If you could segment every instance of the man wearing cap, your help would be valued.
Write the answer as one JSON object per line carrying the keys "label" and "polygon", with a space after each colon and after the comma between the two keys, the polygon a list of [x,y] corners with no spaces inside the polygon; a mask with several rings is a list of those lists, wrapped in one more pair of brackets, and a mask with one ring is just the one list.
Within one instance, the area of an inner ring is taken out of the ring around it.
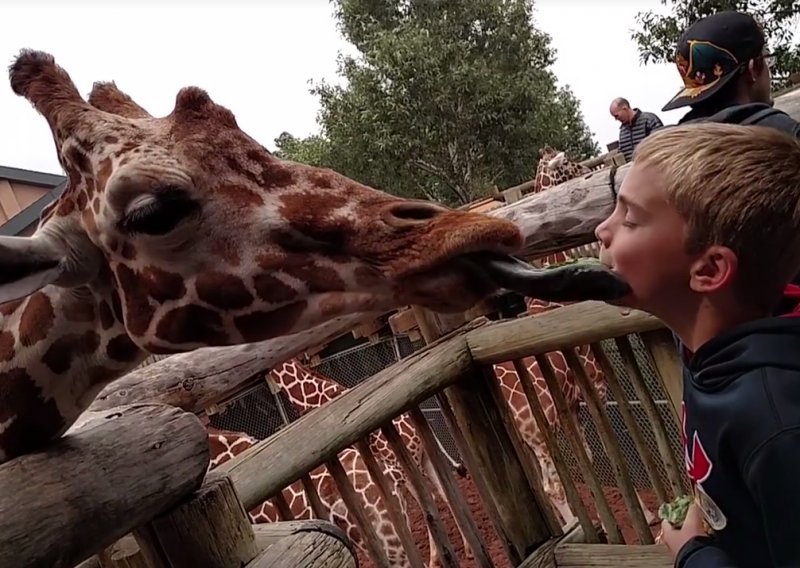
{"label": "man wearing cap", "polygon": [[633,151],[639,143],[657,129],[663,127],[663,123],[658,116],[652,113],[643,111],[637,108],[632,108],[628,100],[622,97],[618,97],[613,100],[610,106],[610,112],[614,119],[620,122],[619,141],[619,148],[629,163],[632,159]]}
{"label": "man wearing cap", "polygon": [[759,25],[751,15],[734,11],[722,11],[697,21],[688,28],[679,39],[675,61],[684,84],[683,88],[663,107],[663,111],[689,106],[691,110],[679,120],[678,124],[705,121],[769,126],[800,137],[800,124],[783,111],[773,108],[770,68],[774,65],[774,57],[767,52],[765,37]]}

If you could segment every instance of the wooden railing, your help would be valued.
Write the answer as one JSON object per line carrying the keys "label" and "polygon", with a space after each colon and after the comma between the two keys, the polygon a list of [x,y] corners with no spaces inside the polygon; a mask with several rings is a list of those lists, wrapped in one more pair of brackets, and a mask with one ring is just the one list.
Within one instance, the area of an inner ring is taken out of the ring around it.
{"label": "wooden railing", "polygon": [[[514,567],[562,532],[543,493],[541,471],[522,440],[490,365],[511,360],[515,364],[540,428],[544,418],[520,359],[535,357],[562,412],[567,412],[547,363],[546,354],[562,351],[576,376],[615,473],[617,484],[641,542],[651,542],[619,445],[609,427],[602,403],[595,398],[572,349],[589,344],[606,372],[613,395],[621,401],[617,378],[599,342],[613,339],[623,355],[626,372],[637,388],[658,445],[658,457],[641,450],[647,468],[660,460],[669,472],[670,486],[653,482],[659,497],[666,498],[680,490],[679,471],[660,418],[639,377],[641,373],[627,338],[639,334],[674,408],[680,396],[680,380],[670,336],[659,320],[641,312],[621,309],[597,302],[584,302],[532,317],[494,323],[483,319],[432,343],[427,348],[384,370],[320,408],[313,411],[219,468],[229,474],[245,509],[278,496],[283,488],[303,479],[318,466],[327,466],[360,530],[377,566],[389,566],[374,528],[363,514],[339,461],[340,452],[354,445],[366,457],[371,451],[365,442],[372,432],[385,435],[419,495],[429,495],[420,472],[400,443],[391,420],[408,411],[430,456],[440,455],[429,428],[418,407],[421,401],[436,396],[508,559]],[[490,557],[480,532],[443,460],[434,459],[435,473],[444,487],[453,516],[481,566],[496,566],[498,561]],[[569,420],[564,422],[565,434],[580,463],[580,471],[592,491],[599,516],[607,529],[609,542],[623,543],[597,477]],[[432,501],[423,498],[422,506],[444,565],[459,566]],[[597,541],[597,533],[560,459],[556,461],[569,500],[588,542]],[[371,473],[390,507],[395,509],[394,520],[400,519],[388,482],[370,455]],[[404,529],[397,530],[412,566],[423,565],[420,554]],[[635,441],[642,426],[634,421],[624,401],[619,408]],[[547,439],[552,455],[560,455],[552,433]]]}

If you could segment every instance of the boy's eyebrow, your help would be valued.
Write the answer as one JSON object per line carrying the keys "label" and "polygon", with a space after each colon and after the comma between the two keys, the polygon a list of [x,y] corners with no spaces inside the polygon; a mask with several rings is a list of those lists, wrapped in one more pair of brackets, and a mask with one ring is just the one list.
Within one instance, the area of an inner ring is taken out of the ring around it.
{"label": "boy's eyebrow", "polygon": [[619,201],[628,208],[637,211],[646,212],[646,209],[642,205],[638,204],[625,196],[626,195],[618,195],[618,201]]}

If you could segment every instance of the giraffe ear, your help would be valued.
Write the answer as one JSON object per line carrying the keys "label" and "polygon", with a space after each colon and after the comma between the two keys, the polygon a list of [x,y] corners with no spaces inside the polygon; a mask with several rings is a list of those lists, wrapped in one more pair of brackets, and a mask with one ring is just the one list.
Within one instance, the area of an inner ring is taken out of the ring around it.
{"label": "giraffe ear", "polygon": [[64,266],[64,257],[52,243],[39,237],[22,237],[2,236],[0,240],[0,304],[27,296],[45,286],[56,282],[62,274]]}

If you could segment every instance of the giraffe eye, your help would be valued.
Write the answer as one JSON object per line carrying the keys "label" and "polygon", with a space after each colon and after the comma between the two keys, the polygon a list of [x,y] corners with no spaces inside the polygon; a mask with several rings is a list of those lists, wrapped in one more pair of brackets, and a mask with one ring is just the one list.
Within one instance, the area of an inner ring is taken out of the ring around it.
{"label": "giraffe eye", "polygon": [[120,222],[120,227],[125,233],[134,234],[163,235],[173,230],[183,221],[190,217],[198,215],[200,211],[200,204],[189,197],[185,190],[175,187],[165,187],[152,194],[150,199],[144,199],[127,212],[125,216]]}

